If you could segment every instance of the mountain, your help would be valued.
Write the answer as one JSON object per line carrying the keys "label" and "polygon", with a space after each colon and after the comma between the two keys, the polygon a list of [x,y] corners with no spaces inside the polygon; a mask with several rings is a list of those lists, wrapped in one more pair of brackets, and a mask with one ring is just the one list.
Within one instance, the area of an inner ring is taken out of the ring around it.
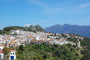
{"label": "mountain", "polygon": [[90,26],[82,26],[74,25],[66,24],[62,25],[56,24],[56,25],[49,27],[45,28],[46,33],[47,32],[58,33],[69,33],[70,34],[75,33],[85,37],[89,37],[90,39]]}

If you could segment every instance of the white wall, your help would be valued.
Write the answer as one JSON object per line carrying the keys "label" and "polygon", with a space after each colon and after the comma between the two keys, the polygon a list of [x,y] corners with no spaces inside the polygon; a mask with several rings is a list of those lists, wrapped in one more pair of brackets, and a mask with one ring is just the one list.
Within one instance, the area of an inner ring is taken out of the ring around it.
{"label": "white wall", "polygon": [[38,35],[37,37],[34,37],[34,39],[39,40],[39,39]]}
{"label": "white wall", "polygon": [[[14,59],[16,59],[16,56],[15,51],[11,51],[10,54],[9,60],[10,58],[11,60],[11,56],[14,56]],[[13,53],[14,53],[14,54],[13,55]]]}
{"label": "white wall", "polygon": [[2,43],[2,38],[0,38],[0,43]]}
{"label": "white wall", "polygon": [[4,56],[4,54],[2,53],[0,53],[1,57],[2,60]]}
{"label": "white wall", "polygon": [[0,50],[2,50],[4,47],[5,46],[0,46]]}

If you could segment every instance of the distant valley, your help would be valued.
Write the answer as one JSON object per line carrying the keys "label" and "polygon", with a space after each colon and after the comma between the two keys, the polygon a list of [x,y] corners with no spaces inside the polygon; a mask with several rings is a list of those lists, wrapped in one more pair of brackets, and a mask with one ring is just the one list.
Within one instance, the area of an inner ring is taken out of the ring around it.
{"label": "distant valley", "polygon": [[62,25],[56,24],[56,25],[49,27],[45,28],[46,33],[47,32],[58,33],[69,33],[70,34],[75,33],[80,35],[86,37],[90,38],[90,26],[82,26],[74,25],[66,24]]}

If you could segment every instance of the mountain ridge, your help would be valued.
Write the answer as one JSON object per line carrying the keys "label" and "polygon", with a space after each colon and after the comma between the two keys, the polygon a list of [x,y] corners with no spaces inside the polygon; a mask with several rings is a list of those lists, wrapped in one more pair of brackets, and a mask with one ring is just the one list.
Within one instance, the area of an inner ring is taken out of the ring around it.
{"label": "mountain ridge", "polygon": [[50,27],[45,28],[46,33],[47,32],[58,33],[70,33],[68,34],[75,33],[85,37],[89,37],[90,39],[90,26],[83,26],[75,25],[65,24],[63,25],[57,24],[55,25],[54,25]]}

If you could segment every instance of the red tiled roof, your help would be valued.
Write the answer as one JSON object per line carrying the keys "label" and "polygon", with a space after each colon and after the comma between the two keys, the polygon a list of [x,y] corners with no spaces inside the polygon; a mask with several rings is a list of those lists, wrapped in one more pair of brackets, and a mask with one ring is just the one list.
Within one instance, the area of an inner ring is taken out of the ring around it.
{"label": "red tiled roof", "polygon": [[45,41],[42,40],[37,40],[43,42]]}
{"label": "red tiled roof", "polygon": [[26,37],[29,38],[34,38],[32,37]]}
{"label": "red tiled roof", "polygon": [[12,51],[16,51],[14,49],[10,49]]}
{"label": "red tiled roof", "polygon": [[2,49],[1,51],[0,49],[0,53],[3,53]]}
{"label": "red tiled roof", "polygon": [[0,46],[4,46],[5,45],[0,45]]}
{"label": "red tiled roof", "polygon": [[38,41],[34,41],[32,42],[36,42]]}
{"label": "red tiled roof", "polygon": [[35,40],[36,42],[36,39],[31,39],[34,41]]}

